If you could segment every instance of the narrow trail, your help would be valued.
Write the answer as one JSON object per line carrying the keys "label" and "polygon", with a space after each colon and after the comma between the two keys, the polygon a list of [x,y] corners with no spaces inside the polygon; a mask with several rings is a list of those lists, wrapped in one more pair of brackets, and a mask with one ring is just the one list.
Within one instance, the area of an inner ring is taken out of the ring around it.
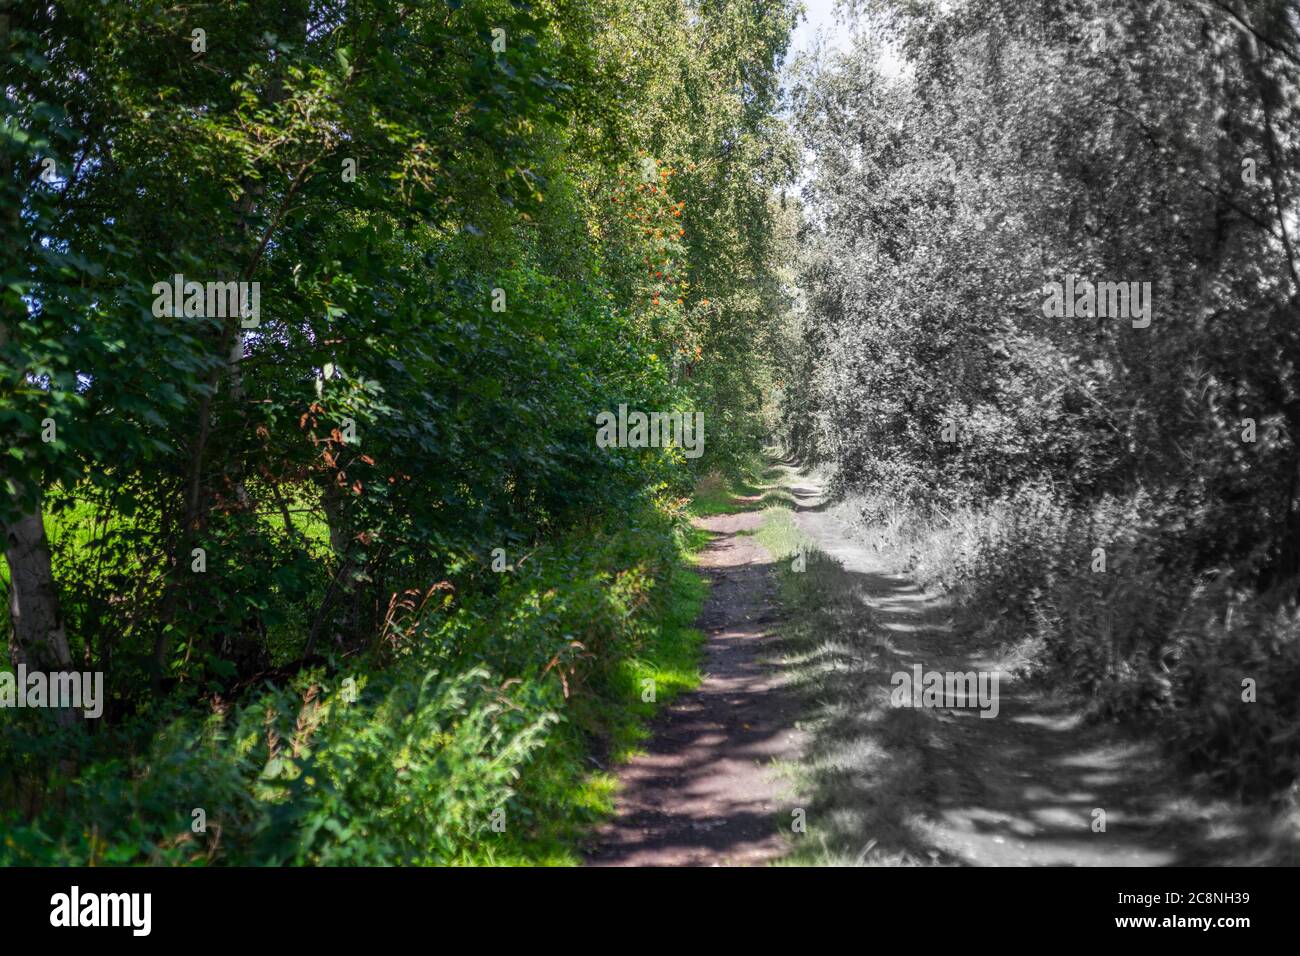
{"label": "narrow trail", "polygon": [[[746,499],[756,510],[695,521],[714,535],[698,562],[713,584],[698,624],[707,635],[703,683],[660,714],[645,752],[620,769],[616,818],[592,835],[586,855],[590,865],[756,865],[780,859],[796,848],[790,829],[791,807],[806,808],[809,835],[823,853],[812,861],[877,865],[1070,866],[1158,866],[1262,863],[1267,818],[1205,795],[1171,767],[1154,742],[1114,726],[1087,724],[1074,701],[1044,693],[1016,678],[1016,648],[993,645],[947,596],[927,591],[876,552],[807,474],[788,463],[776,465],[768,491],[792,494],[795,526],[829,561],[819,566],[818,620],[811,646],[798,651],[777,633],[784,611],[779,610],[774,560],[752,535],[764,520],[758,496]],[[919,666],[925,671],[1000,673],[997,716],[986,720],[973,708],[896,708],[890,702],[891,675]],[[1096,829],[1097,811],[1104,811],[1105,830]]]}
{"label": "narrow trail", "polygon": [[[821,679],[819,694],[842,703],[837,714],[809,724],[814,736],[807,759],[836,792],[835,806],[862,809],[854,826],[862,842],[878,843],[883,861],[970,865],[1154,866],[1256,862],[1249,833],[1262,825],[1224,801],[1202,796],[1170,767],[1155,744],[1113,726],[1086,724],[1073,701],[1047,696],[1013,677],[1015,649],[989,645],[973,626],[958,626],[959,612],[945,596],[927,592],[906,575],[893,573],[884,559],[843,524],[809,476],[787,465],[783,467],[795,498],[797,527],[838,564],[836,585],[850,596],[843,626],[825,637],[830,677]],[[888,701],[890,675],[916,666],[940,672],[1001,672],[999,713],[985,720],[972,708],[892,708]],[[1093,828],[1098,810],[1105,811],[1105,832]]]}
{"label": "narrow trail", "polygon": [[767,659],[777,654],[771,556],[750,534],[762,521],[756,512],[697,519],[696,524],[715,535],[698,562],[713,584],[697,625],[707,636],[702,686],[674,701],[657,720],[645,751],[621,769],[617,818],[597,832],[587,856],[591,865],[755,865],[783,856],[788,844],[781,830],[786,791],[771,764],[797,759],[803,741],[794,727],[800,706],[777,665]]}

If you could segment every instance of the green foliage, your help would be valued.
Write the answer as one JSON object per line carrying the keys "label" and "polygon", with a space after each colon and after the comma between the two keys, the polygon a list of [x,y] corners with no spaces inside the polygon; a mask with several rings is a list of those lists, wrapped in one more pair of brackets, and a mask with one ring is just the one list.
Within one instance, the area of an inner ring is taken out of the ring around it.
{"label": "green foliage", "polygon": [[[680,567],[681,517],[647,505],[626,528],[599,529],[540,548],[514,569],[497,594],[463,603],[448,599],[395,615],[383,636],[384,653],[364,666],[303,670],[284,686],[265,686],[235,704],[195,699],[163,721],[127,721],[92,739],[62,737],[44,724],[45,712],[2,711],[5,775],[0,790],[26,813],[10,812],[0,850],[2,863],[121,864],[432,864],[566,858],[565,843],[602,808],[584,803],[591,786],[585,752],[595,735],[611,741],[617,754],[634,745],[654,707],[641,700],[642,680],[654,679],[659,703],[694,683],[698,633],[688,628],[702,601],[701,580]],[[191,831],[195,808],[206,812],[206,833]],[[75,751],[79,770],[71,780],[60,769]]]}
{"label": "green foliage", "polygon": [[[47,632],[10,638],[15,660],[67,642],[67,658],[106,675],[108,702],[102,722],[68,730],[0,713],[10,859],[26,861],[324,863],[563,859],[570,830],[605,799],[584,781],[594,737],[625,752],[646,713],[631,685],[653,676],[661,698],[691,681],[693,637],[669,609],[695,600],[675,573],[680,533],[667,509],[704,470],[740,468],[760,433],[768,331],[787,300],[772,272],[783,250],[774,191],[792,175],[790,140],[774,113],[792,6],[727,2],[697,9],[677,0],[227,4],[182,10],[145,0],[6,9],[0,20],[7,93],[0,108],[0,429],[0,527],[35,517],[48,537],[22,553],[7,541],[5,588],[17,562],[37,574]],[[705,457],[687,461],[679,449],[598,448],[595,416],[616,406],[705,413]],[[175,274],[193,282],[258,282],[260,316],[171,313],[157,298]],[[489,812],[506,805],[511,823],[495,849],[483,834]],[[367,687],[359,704],[337,707],[339,682],[352,673]],[[204,840],[189,835],[188,809],[202,804],[216,823]],[[492,569],[499,548],[513,570]]]}

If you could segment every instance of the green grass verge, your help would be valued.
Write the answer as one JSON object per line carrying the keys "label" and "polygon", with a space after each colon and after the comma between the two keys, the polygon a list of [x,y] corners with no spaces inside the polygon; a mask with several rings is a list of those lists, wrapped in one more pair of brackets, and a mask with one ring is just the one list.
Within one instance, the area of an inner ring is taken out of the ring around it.
{"label": "green grass verge", "polygon": [[708,594],[708,580],[694,568],[695,555],[712,538],[708,532],[692,527],[683,532],[680,561],[669,578],[667,599],[651,625],[651,633],[635,655],[617,663],[610,682],[613,693],[577,704],[543,759],[548,766],[541,774],[534,768],[534,787],[552,792],[546,794],[546,802],[573,810],[567,819],[559,819],[529,840],[482,846],[462,862],[470,865],[581,866],[581,844],[592,828],[614,816],[618,791],[617,767],[637,755],[651,734],[650,723],[660,708],[701,683],[700,663],[704,634],[693,626]]}
{"label": "green grass verge", "polygon": [[705,476],[697,483],[687,510],[689,514],[698,517],[705,517],[750,511],[765,503],[760,497],[771,491],[767,482],[773,471],[762,458],[755,458],[740,474],[728,477],[716,473]]}

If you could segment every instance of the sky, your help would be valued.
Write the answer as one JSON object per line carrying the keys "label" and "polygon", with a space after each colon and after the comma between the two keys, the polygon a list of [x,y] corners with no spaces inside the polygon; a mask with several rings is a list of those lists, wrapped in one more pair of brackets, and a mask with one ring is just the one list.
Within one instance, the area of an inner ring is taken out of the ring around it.
{"label": "sky", "polygon": [[836,0],[804,0],[806,19],[802,19],[794,32],[790,55],[810,49],[814,39],[819,31],[824,35],[827,47],[835,49],[847,49],[849,44],[848,28],[842,24],[837,23],[834,9]]}
{"label": "sky", "polygon": [[[810,51],[814,47],[816,39],[820,35],[827,51],[848,51],[852,44],[852,27],[846,22],[836,18],[836,0],[804,0],[805,12],[793,33],[791,45],[786,58],[787,64],[792,62],[798,54]],[[887,49],[880,62],[881,71],[886,75],[897,75],[900,71],[900,61]]]}

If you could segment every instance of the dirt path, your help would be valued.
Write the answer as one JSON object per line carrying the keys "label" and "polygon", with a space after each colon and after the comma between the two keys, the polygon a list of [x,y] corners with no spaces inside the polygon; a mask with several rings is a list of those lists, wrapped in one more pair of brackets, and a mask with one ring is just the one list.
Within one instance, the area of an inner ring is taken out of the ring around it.
{"label": "dirt path", "polygon": [[587,861],[595,865],[754,865],[782,856],[788,843],[782,833],[782,816],[789,818],[783,785],[773,772],[772,761],[796,759],[802,740],[793,728],[800,708],[777,666],[766,659],[775,651],[772,559],[750,534],[762,521],[756,512],[703,518],[695,523],[717,535],[702,553],[700,564],[713,583],[698,624],[707,636],[702,686],[674,701],[656,723],[645,753],[635,758],[619,772],[621,788],[616,819],[597,833]]}
{"label": "dirt path", "polygon": [[[882,557],[856,537],[823,502],[820,489],[801,472],[785,468],[796,502],[796,525],[839,566],[830,570],[847,608],[821,649],[824,655],[813,696],[835,702],[810,724],[809,773],[820,782],[823,815],[840,820],[839,844],[852,857],[854,837],[878,855],[873,861],[981,865],[1064,865],[1147,866],[1259,862],[1265,822],[1222,800],[1202,796],[1168,766],[1153,743],[1112,726],[1086,724],[1070,701],[1052,699],[1012,678],[1014,649],[991,646],[944,596],[925,592],[907,576],[891,572]],[[939,672],[1001,671],[999,712],[993,719],[981,718],[974,708],[892,708],[888,698],[891,675],[917,665]],[[1105,812],[1105,832],[1094,829],[1098,810]]]}
{"label": "dirt path", "polygon": [[[774,560],[751,534],[764,520],[759,510],[696,521],[715,535],[699,561],[713,584],[698,625],[707,635],[703,685],[670,705],[656,723],[646,751],[621,769],[617,817],[593,836],[587,855],[592,865],[747,865],[767,863],[795,850],[792,862],[1002,866],[1162,866],[1269,863],[1269,818],[1213,796],[1176,772],[1151,740],[1113,726],[1085,723],[1072,700],[1049,696],[1014,678],[1016,648],[996,646],[944,595],[928,593],[874,550],[806,474],[782,464],[769,494],[793,493],[795,526],[830,560],[808,564],[817,585],[809,633],[789,644],[779,637]],[[891,676],[916,666],[943,673],[999,673],[997,717],[984,719],[975,708],[892,707]],[[791,842],[790,809],[797,805],[807,813],[809,842]],[[778,779],[774,761],[795,770]]]}

